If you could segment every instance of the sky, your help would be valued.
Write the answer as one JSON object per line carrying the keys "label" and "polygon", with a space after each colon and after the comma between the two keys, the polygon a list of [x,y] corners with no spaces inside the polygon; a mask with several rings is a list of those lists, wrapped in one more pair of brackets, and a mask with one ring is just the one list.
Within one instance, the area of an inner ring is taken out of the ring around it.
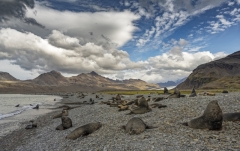
{"label": "sky", "polygon": [[84,73],[88,73],[94,71],[103,76],[118,80],[129,79],[140,79],[152,83],[171,81],[175,81],[189,76],[198,65],[222,58],[232,53],[240,50],[240,0],[130,0],[44,0],[0,0],[0,71],[7,72],[19,79],[23,80],[36,78],[39,74],[55,70],[60,72],[67,77]]}

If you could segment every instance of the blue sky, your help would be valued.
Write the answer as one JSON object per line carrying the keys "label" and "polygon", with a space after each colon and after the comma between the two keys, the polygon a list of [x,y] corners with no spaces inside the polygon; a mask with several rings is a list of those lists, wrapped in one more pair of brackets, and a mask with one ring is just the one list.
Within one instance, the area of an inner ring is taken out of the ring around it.
{"label": "blue sky", "polygon": [[240,0],[220,0],[216,1],[202,0],[123,0],[119,1],[115,0],[90,0],[86,1],[76,0],[23,0],[19,1],[13,0],[0,0],[0,64],[1,62],[0,71],[8,72],[17,78],[24,79],[34,78],[41,73],[56,70],[67,76],[90,72],[93,70],[104,76],[115,79],[124,79],[135,78],[154,83],[181,79],[188,76],[198,65],[217,59],[221,58],[236,51],[240,50]]}

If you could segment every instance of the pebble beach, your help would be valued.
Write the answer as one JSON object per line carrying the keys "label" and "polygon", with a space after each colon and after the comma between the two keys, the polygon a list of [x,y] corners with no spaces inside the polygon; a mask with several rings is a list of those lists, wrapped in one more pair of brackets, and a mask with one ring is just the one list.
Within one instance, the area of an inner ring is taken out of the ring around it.
{"label": "pebble beach", "polygon": [[[159,102],[157,102],[168,106],[165,108],[153,108],[152,111],[144,114],[136,114],[126,115],[130,110],[119,112],[117,107],[110,107],[105,104],[100,104],[101,101],[106,101],[117,95],[98,94],[104,99],[99,99],[95,98],[95,94],[89,93],[87,97],[80,99],[75,95],[64,98],[61,102],[56,104],[57,107],[65,103],[89,101],[90,98],[94,98],[95,104],[81,104],[80,107],[69,110],[68,117],[72,119],[73,127],[62,131],[54,130],[61,123],[61,119],[51,119],[54,115],[61,113],[61,109],[55,109],[51,112],[34,119],[39,126],[35,129],[26,130],[25,128],[28,122],[18,123],[19,129],[16,130],[0,139],[0,150],[5,151],[13,150],[22,151],[30,151],[34,150],[41,151],[112,151],[163,151],[167,150],[171,151],[175,150],[186,151],[206,151],[210,150],[223,151],[231,150],[236,151],[240,150],[240,121],[232,122],[224,122],[221,130],[217,131],[213,131],[205,129],[193,129],[183,125],[181,123],[186,122],[194,118],[201,116],[209,102],[216,99],[223,113],[240,112],[240,94],[236,92],[232,92],[226,94],[218,93],[214,96],[205,96],[189,97],[165,99]],[[123,130],[121,126],[126,124],[132,117],[139,117],[148,125],[158,127],[154,129],[148,129],[138,135],[130,135]],[[102,128],[85,137],[81,137],[75,140],[69,140],[65,138],[70,132],[83,125],[95,122],[102,122]],[[121,99],[131,100],[135,99],[137,95],[125,96]],[[150,94],[145,96],[146,99],[149,95],[152,98],[162,96],[166,97],[166,95]],[[150,100],[149,104],[156,103]],[[7,126],[13,126],[9,122]]]}

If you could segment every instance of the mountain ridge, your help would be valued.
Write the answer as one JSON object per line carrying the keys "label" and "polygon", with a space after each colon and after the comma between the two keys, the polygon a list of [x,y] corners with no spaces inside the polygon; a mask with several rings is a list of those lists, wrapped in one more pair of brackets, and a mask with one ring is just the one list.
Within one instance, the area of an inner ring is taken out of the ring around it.
{"label": "mountain ridge", "polygon": [[0,81],[15,81],[19,80],[17,79],[10,74],[6,72],[1,72],[0,70]]}
{"label": "mountain ridge", "polygon": [[62,74],[61,73],[54,70],[51,71],[46,73],[44,73],[42,74],[37,77],[36,78],[32,80],[35,84],[44,85],[58,85],[62,83],[66,83],[69,81],[65,78],[67,77],[62,76]]}
{"label": "mountain ridge", "polygon": [[40,75],[33,79],[25,80],[15,80],[11,81],[2,80],[0,84],[0,93],[10,93],[8,92],[15,93],[24,93],[47,92],[56,92],[79,91],[96,91],[110,89],[138,90],[151,89],[159,89],[160,87],[156,84],[151,84],[139,79],[117,80],[110,79],[102,76],[93,71],[89,73],[82,73],[76,76],[68,77],[64,77],[61,73],[54,70],[52,70],[52,71],[40,74]]}
{"label": "mountain ridge", "polygon": [[[214,89],[221,88],[219,89],[230,88],[240,88],[240,84],[238,78],[236,77],[240,77],[240,51],[237,51],[223,58],[216,60],[200,65],[195,69],[193,71],[184,82],[178,85],[177,88],[182,89],[200,88],[205,89]],[[235,78],[235,81],[231,80]]]}

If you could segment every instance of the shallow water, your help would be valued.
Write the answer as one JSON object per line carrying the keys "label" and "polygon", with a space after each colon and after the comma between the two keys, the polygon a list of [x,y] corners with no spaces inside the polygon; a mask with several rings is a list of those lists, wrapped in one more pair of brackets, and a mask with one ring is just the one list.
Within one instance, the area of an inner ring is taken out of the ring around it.
{"label": "shallow water", "polygon": [[[0,120],[5,118],[10,117],[15,115],[20,114],[25,111],[29,110],[36,106],[38,103],[40,107],[41,108],[45,108],[53,105],[62,98],[57,96],[43,95],[31,95],[13,94],[0,94]],[[19,104],[19,107],[15,107],[15,106]],[[53,100],[56,99],[56,101]]]}
{"label": "shallow water", "polygon": [[[29,120],[34,119],[39,116],[48,113],[52,111],[52,110],[48,109],[55,106],[54,105],[62,99],[62,98],[58,96],[44,95],[32,95],[12,94],[0,94],[0,138],[5,135],[6,135],[12,131],[18,129],[21,121],[22,122],[29,121]],[[32,108],[36,106],[38,103],[39,105],[39,109],[37,110]],[[19,104],[19,107],[15,107],[15,106]]]}

